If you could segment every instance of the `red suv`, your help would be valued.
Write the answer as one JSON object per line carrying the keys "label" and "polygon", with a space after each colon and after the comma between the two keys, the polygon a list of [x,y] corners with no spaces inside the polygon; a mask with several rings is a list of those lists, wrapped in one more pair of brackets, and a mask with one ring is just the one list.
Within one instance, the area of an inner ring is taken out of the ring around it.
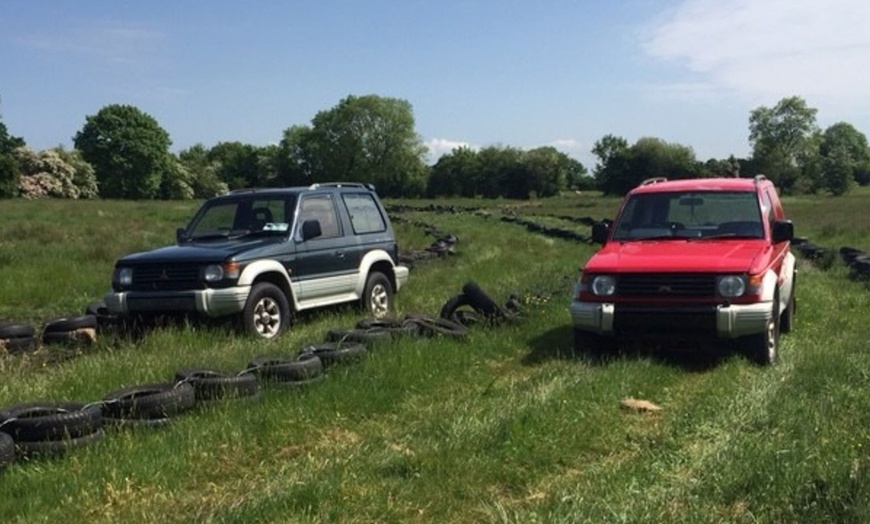
{"label": "red suv", "polygon": [[623,337],[643,337],[735,340],[750,357],[761,364],[773,364],[778,358],[779,333],[791,331],[795,309],[795,258],[789,250],[793,234],[793,222],[786,220],[774,183],[760,175],[753,178],[716,178],[667,181],[664,177],[647,180],[626,195],[614,222],[593,225],[593,241],[604,245],[582,268],[570,308],[575,336],[575,348],[601,352]]}

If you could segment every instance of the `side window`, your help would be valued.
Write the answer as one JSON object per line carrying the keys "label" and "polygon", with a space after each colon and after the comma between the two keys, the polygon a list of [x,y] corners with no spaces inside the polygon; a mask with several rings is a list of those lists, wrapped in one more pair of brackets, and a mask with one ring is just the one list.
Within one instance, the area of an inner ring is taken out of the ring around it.
{"label": "side window", "polygon": [[341,236],[341,230],[332,197],[331,195],[326,194],[324,195],[313,195],[304,197],[301,202],[298,220],[300,224],[307,220],[315,219],[319,221],[323,235],[319,238],[328,238]]}
{"label": "side window", "polygon": [[771,229],[772,229],[775,216],[772,204],[771,199],[767,191],[764,191],[762,195],[762,216],[765,221],[767,221]]}
{"label": "side window", "polygon": [[386,231],[386,223],[372,195],[362,193],[358,194],[353,194],[350,193],[341,195],[349,214],[351,221],[353,230],[355,234],[362,234]]}

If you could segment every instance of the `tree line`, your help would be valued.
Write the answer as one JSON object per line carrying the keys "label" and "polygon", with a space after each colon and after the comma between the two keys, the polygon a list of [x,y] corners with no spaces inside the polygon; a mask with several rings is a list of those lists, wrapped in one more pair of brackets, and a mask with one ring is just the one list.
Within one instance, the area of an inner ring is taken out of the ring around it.
{"label": "tree line", "polygon": [[279,144],[259,146],[237,142],[222,142],[210,147],[198,144],[173,154],[171,137],[154,118],[134,106],[113,103],[86,117],[84,125],[74,136],[74,149],[56,148],[34,152],[22,138],[12,136],[0,120],[0,198],[25,197],[148,199],[178,199],[205,198],[237,188],[295,186],[331,181],[369,182],[385,197],[451,196],[524,199],[556,195],[565,190],[597,190],[619,196],[649,177],[687,178],[719,176],[752,176],[763,172],[785,193],[846,193],[854,184],[870,184],[870,149],[865,135],[844,121],[821,130],[816,123],[816,110],[799,97],[784,98],[771,108],[762,106],[749,113],[750,158],[697,160],[691,147],[646,136],[631,144],[622,137],[607,134],[595,143],[592,152],[598,160],[591,173],[578,161],[550,146],[525,150],[509,146],[459,147],[427,166],[425,145],[416,133],[412,105],[405,100],[374,95],[348,96],[332,108],[318,112],[308,125],[295,125],[285,130]]}

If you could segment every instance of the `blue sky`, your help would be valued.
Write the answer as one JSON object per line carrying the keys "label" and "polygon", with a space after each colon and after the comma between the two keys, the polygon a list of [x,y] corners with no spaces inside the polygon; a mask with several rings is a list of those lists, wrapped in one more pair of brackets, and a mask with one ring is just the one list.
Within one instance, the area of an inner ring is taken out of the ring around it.
{"label": "blue sky", "polygon": [[593,168],[592,144],[607,133],[624,137],[631,143],[646,135],[693,147],[699,160],[749,155],[748,120],[752,108],[772,105],[785,96],[799,95],[817,110],[821,127],[846,120],[866,134],[870,132],[870,3],[865,0],[634,0],[595,1],[429,0],[208,1],[179,0],[123,1],[4,0],[0,5],[0,116],[11,134],[22,137],[34,149],[68,145],[88,117],[107,104],[132,104],[155,118],[173,139],[173,152],[201,143],[209,147],[225,140],[262,145],[277,143],[288,126],[307,125],[318,111],[329,109],[347,95],[374,94],[408,100],[414,108],[416,128],[434,158],[458,145],[532,148],[551,144]]}

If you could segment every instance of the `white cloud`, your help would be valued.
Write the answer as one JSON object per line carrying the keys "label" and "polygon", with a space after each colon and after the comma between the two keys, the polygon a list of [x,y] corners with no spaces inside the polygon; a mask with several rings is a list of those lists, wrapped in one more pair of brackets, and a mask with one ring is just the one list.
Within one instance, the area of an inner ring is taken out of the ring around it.
{"label": "white cloud", "polygon": [[161,32],[146,28],[121,25],[109,22],[97,22],[83,26],[78,26],[42,34],[30,34],[17,38],[16,42],[20,45],[50,54],[96,59],[109,64],[115,64],[139,66],[151,57],[165,41],[165,35]]}
{"label": "white cloud", "polygon": [[440,157],[451,152],[456,148],[465,147],[475,150],[481,148],[467,142],[440,138],[433,138],[424,142],[424,144],[428,149],[428,163],[433,164],[437,162]]}
{"label": "white cloud", "polygon": [[866,94],[870,89],[870,32],[865,28],[870,15],[870,2],[862,0],[686,0],[659,17],[649,29],[643,43],[644,48],[651,56],[684,64],[702,80],[696,84],[684,83],[667,86],[679,92],[689,91],[706,95],[725,91],[763,100],[793,95],[804,97],[810,103],[859,103],[866,107]]}

